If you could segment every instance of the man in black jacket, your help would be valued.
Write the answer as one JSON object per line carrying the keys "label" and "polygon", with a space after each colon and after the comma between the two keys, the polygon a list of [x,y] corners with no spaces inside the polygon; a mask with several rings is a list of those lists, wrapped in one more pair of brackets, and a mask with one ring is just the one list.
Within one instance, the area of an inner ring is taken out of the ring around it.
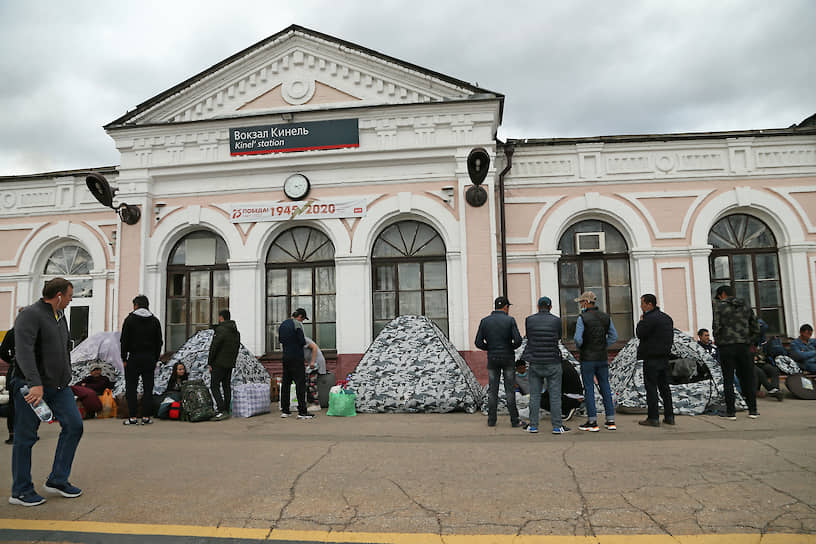
{"label": "man in black jacket", "polygon": [[[69,346],[71,341],[64,310],[72,300],[73,285],[63,278],[55,278],[44,283],[41,299],[23,310],[16,319],[14,328],[15,352],[19,374],[13,378],[10,391],[15,395],[15,432],[12,459],[13,485],[9,503],[24,506],[35,506],[46,502],[35,490],[31,477],[31,449],[37,438],[37,430],[41,421],[37,414],[25,404],[36,406],[44,400],[61,426],[52,469],[44,487],[46,491],[69,498],[79,497],[83,491],[68,481],[77,447],[83,433],[83,424],[72,390],[68,387],[71,377]],[[30,391],[24,396],[20,388],[26,384]]]}
{"label": "man in black jacket", "polygon": [[643,361],[643,373],[647,399],[648,414],[647,419],[638,422],[641,425],[660,427],[659,415],[658,391],[663,402],[664,410],[664,424],[675,425],[671,393],[668,381],[668,363],[673,342],[673,321],[671,317],[661,311],[654,294],[644,294],[640,300],[643,313],[636,329],[636,335],[640,342],[637,351],[637,359]]}
{"label": "man in black jacket", "polygon": [[217,412],[212,420],[220,421],[229,417],[228,413],[231,401],[231,374],[235,365],[240,346],[240,334],[237,328],[235,321],[231,320],[230,310],[224,309],[219,312],[219,324],[214,327],[214,334],[208,356],[208,363],[211,374],[211,390],[217,405]]}
{"label": "man in black jacket", "polygon": [[122,422],[126,425],[134,425],[139,423],[137,418],[138,400],[137,391],[139,379],[141,376],[143,387],[141,422],[143,425],[151,423],[153,390],[155,366],[161,354],[161,348],[163,344],[161,326],[159,321],[149,310],[149,299],[143,295],[138,295],[133,300],[133,311],[124,320],[121,333],[121,355],[125,369],[126,393],[129,417]]}
{"label": "man in black jacket", "polygon": [[488,351],[488,372],[489,376],[488,397],[488,426],[495,427],[497,420],[498,394],[499,382],[503,374],[508,409],[510,413],[512,427],[520,427],[519,416],[515,401],[514,383],[515,379],[515,349],[521,345],[522,341],[515,319],[508,315],[510,303],[506,296],[500,296],[494,300],[494,311],[488,316],[481,320],[474,343],[480,349]]}
{"label": "man in black jacket", "polygon": [[[16,363],[14,333],[13,327],[6,332],[6,334],[0,344],[0,358],[9,365],[6,376],[7,380],[7,389],[10,393],[8,406],[7,421],[7,427],[9,436],[5,443],[11,445],[14,440],[14,395],[11,389],[11,379],[16,375]],[[19,306],[18,311],[18,315],[24,308]]]}

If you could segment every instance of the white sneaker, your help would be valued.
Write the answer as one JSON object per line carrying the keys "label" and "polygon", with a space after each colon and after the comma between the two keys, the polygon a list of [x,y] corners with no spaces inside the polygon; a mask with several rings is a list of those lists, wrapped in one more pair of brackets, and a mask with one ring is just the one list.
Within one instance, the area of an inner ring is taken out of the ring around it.
{"label": "white sneaker", "polygon": [[313,419],[316,417],[312,414],[308,414],[308,413],[304,415],[299,415],[298,414],[297,419],[302,420],[308,420]]}
{"label": "white sneaker", "polygon": [[291,416],[291,414],[289,413],[281,413],[280,417],[283,418],[287,418]]}

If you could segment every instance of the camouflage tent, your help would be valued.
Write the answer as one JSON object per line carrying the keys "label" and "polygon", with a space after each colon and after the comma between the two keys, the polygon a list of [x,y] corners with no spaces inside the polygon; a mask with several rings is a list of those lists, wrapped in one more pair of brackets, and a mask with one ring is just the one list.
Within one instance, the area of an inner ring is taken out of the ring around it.
{"label": "camouflage tent", "polygon": [[[724,411],[724,399],[721,366],[691,337],[675,328],[672,352],[673,358],[692,360],[700,363],[709,371],[693,376],[691,383],[670,386],[675,414],[694,415]],[[638,363],[636,354],[639,343],[638,338],[632,338],[610,364],[610,384],[617,402],[617,411],[646,412],[646,394],[643,380],[642,363]],[[741,397],[737,395],[737,410],[743,410],[747,407]]]}
{"label": "camouflage tent", "polygon": [[457,411],[472,413],[480,408],[482,400],[482,388],[462,357],[438,327],[428,318],[421,316],[401,316],[390,321],[375,339],[350,377],[348,386],[357,393],[356,408],[358,412],[428,412],[443,413]]}
{"label": "camouflage tent", "polygon": [[[173,366],[178,362],[184,363],[190,379],[202,379],[208,387],[210,383],[210,374],[208,368],[208,354],[214,333],[213,329],[196,332],[166,363],[160,363],[155,371],[154,394],[163,394],[169,380]],[[252,353],[241,343],[236,363],[231,379],[233,389],[236,385],[247,383],[261,383],[270,384],[270,377],[267,371]]]}
{"label": "camouflage tent", "polygon": [[101,332],[88,337],[71,351],[71,368],[72,374],[70,384],[75,385],[88,376],[93,368],[99,367],[104,375],[114,383],[113,395],[117,396],[125,392],[124,368],[120,353],[120,332]]}

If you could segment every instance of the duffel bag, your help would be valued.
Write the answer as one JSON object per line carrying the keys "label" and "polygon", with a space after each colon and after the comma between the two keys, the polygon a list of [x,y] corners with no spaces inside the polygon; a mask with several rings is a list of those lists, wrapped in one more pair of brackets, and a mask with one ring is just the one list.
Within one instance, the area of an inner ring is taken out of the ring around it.
{"label": "duffel bag", "polygon": [[272,411],[269,392],[271,388],[263,383],[247,383],[237,385],[233,387],[232,396],[232,415],[235,417],[250,417]]}

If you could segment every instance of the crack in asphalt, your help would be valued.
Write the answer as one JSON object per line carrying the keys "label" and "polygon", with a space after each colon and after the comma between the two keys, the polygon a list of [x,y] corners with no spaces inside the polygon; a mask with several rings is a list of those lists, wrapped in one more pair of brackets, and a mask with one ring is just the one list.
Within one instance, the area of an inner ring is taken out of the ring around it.
{"label": "crack in asphalt", "polygon": [[[570,471],[572,478],[581,501],[582,506],[581,517],[589,528],[591,537],[597,537],[597,535],[591,521],[589,507],[576,473],[575,468],[569,463],[567,455],[575,445],[573,441],[562,453],[562,461]],[[577,535],[577,523],[576,521],[575,532]]]}
{"label": "crack in asphalt", "polygon": [[427,513],[432,514],[436,519],[438,528],[437,533],[442,537],[442,521],[441,517],[446,513],[434,510],[426,506],[419,502],[404,490],[402,486],[392,479],[388,479],[391,483],[401,491],[408,499]]}
{"label": "crack in asphalt", "polygon": [[[296,497],[296,488],[301,478],[331,454],[332,450],[337,444],[335,441],[328,446],[327,450],[310,465],[300,472],[294,479],[289,489],[289,497],[285,504],[280,509],[278,517],[274,521],[267,534],[267,539],[269,539],[273,530],[278,527],[278,526],[283,519],[287,509],[294,501]],[[297,519],[296,517],[292,519]]]}

